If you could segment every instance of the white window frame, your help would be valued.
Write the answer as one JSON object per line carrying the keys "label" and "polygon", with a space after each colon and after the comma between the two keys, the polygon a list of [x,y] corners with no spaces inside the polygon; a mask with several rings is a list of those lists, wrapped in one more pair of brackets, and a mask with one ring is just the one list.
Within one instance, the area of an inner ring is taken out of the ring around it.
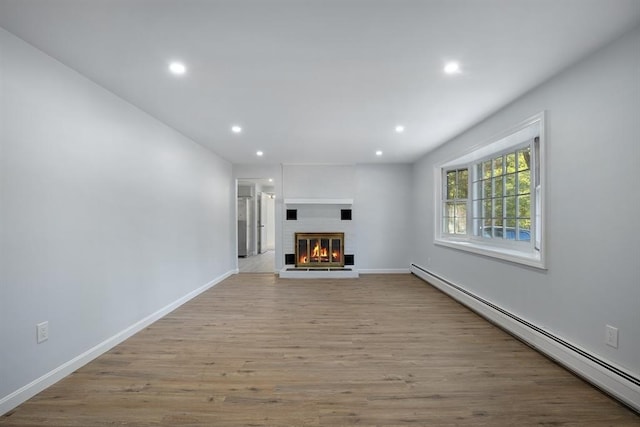
{"label": "white window frame", "polygon": [[[545,131],[545,112],[541,112],[481,144],[474,146],[466,153],[436,167],[434,171],[435,192],[435,244],[542,269],[546,269],[544,232],[545,163],[546,140]],[[527,145],[531,145],[531,183],[530,196],[531,218],[530,241],[522,241],[494,238],[490,239],[474,235],[474,191],[473,178],[475,174],[475,165],[487,159],[496,157],[501,154],[514,151]],[[449,234],[444,231],[445,206],[446,178],[447,171],[468,168],[467,227],[467,234]],[[538,137],[537,154],[534,149],[533,137]],[[536,186],[534,177],[537,171],[538,182]]]}

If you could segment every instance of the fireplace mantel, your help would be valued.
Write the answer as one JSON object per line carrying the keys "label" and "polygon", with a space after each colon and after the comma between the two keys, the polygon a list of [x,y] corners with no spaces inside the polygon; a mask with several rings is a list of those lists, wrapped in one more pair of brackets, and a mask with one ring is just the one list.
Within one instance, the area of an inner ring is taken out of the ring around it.
{"label": "fireplace mantel", "polygon": [[307,205],[311,204],[332,205],[353,205],[353,199],[340,199],[318,198],[287,198],[283,200],[285,205]]}

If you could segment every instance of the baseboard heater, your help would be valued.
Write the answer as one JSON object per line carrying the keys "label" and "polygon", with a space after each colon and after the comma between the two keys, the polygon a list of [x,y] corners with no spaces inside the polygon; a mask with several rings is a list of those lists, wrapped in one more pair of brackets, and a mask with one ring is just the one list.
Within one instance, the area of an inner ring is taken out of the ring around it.
{"label": "baseboard heater", "polygon": [[[479,296],[420,266],[412,263],[411,265],[412,273],[446,293],[489,321],[495,324],[559,363],[628,406],[635,411],[640,413],[640,378],[633,375],[615,366],[551,333],[527,321]],[[599,381],[594,372],[585,372],[582,366],[575,366],[544,346],[536,345],[535,340],[531,340],[506,325],[496,321],[490,314],[477,309],[483,306],[490,309],[506,317],[531,333],[535,332],[553,343],[563,351],[579,358],[585,359],[599,367],[610,379],[618,383],[621,387],[613,387],[610,381]],[[431,278],[471,299],[474,303],[483,305],[477,307],[460,299],[440,286],[427,279]]]}

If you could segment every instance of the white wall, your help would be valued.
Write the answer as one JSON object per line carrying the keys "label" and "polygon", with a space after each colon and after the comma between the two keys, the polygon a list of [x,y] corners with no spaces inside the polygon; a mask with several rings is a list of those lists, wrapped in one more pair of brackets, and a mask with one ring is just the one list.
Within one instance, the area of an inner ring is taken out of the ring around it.
{"label": "white wall", "polygon": [[[468,131],[423,158],[414,165],[414,245],[412,261],[540,327],[640,377],[640,263],[637,218],[640,211],[640,187],[636,169],[640,163],[640,27],[633,32],[547,82]],[[456,156],[542,110],[547,110],[547,158],[546,239],[548,271],[537,270],[434,245],[434,166]],[[619,348],[615,349],[604,344],[605,324],[619,328]]]}
{"label": "white wall", "polygon": [[[234,190],[230,164],[0,28],[0,413],[15,401],[6,400],[9,395],[152,314],[229,273],[234,265],[235,244]],[[36,344],[35,324],[49,320],[50,339],[41,345]]]}

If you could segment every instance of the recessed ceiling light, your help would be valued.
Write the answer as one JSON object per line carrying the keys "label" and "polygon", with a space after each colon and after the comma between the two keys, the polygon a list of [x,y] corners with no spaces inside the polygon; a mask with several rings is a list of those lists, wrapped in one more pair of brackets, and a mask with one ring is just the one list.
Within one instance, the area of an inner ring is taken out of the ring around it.
{"label": "recessed ceiling light", "polygon": [[395,131],[398,133],[400,133],[404,132],[405,128],[403,127],[405,126],[399,125],[395,127]]}
{"label": "recessed ceiling light", "polygon": [[377,155],[375,156],[382,156],[383,152],[381,150],[377,150],[375,154]]}
{"label": "recessed ceiling light", "polygon": [[233,125],[231,128],[232,132],[235,133],[240,133],[242,132],[242,128],[241,127],[237,125]]}
{"label": "recessed ceiling light", "polygon": [[172,62],[169,66],[169,70],[173,73],[177,75],[181,75],[185,73],[186,69],[185,65],[179,62]]}
{"label": "recessed ceiling light", "polygon": [[273,179],[271,178],[268,179],[269,182],[273,182]]}
{"label": "recessed ceiling light", "polygon": [[263,156],[264,153],[261,151],[257,151],[256,154],[258,156]]}
{"label": "recessed ceiling light", "polygon": [[444,72],[448,74],[454,74],[459,72],[460,70],[460,65],[456,62],[449,62],[445,65],[444,70]]}

